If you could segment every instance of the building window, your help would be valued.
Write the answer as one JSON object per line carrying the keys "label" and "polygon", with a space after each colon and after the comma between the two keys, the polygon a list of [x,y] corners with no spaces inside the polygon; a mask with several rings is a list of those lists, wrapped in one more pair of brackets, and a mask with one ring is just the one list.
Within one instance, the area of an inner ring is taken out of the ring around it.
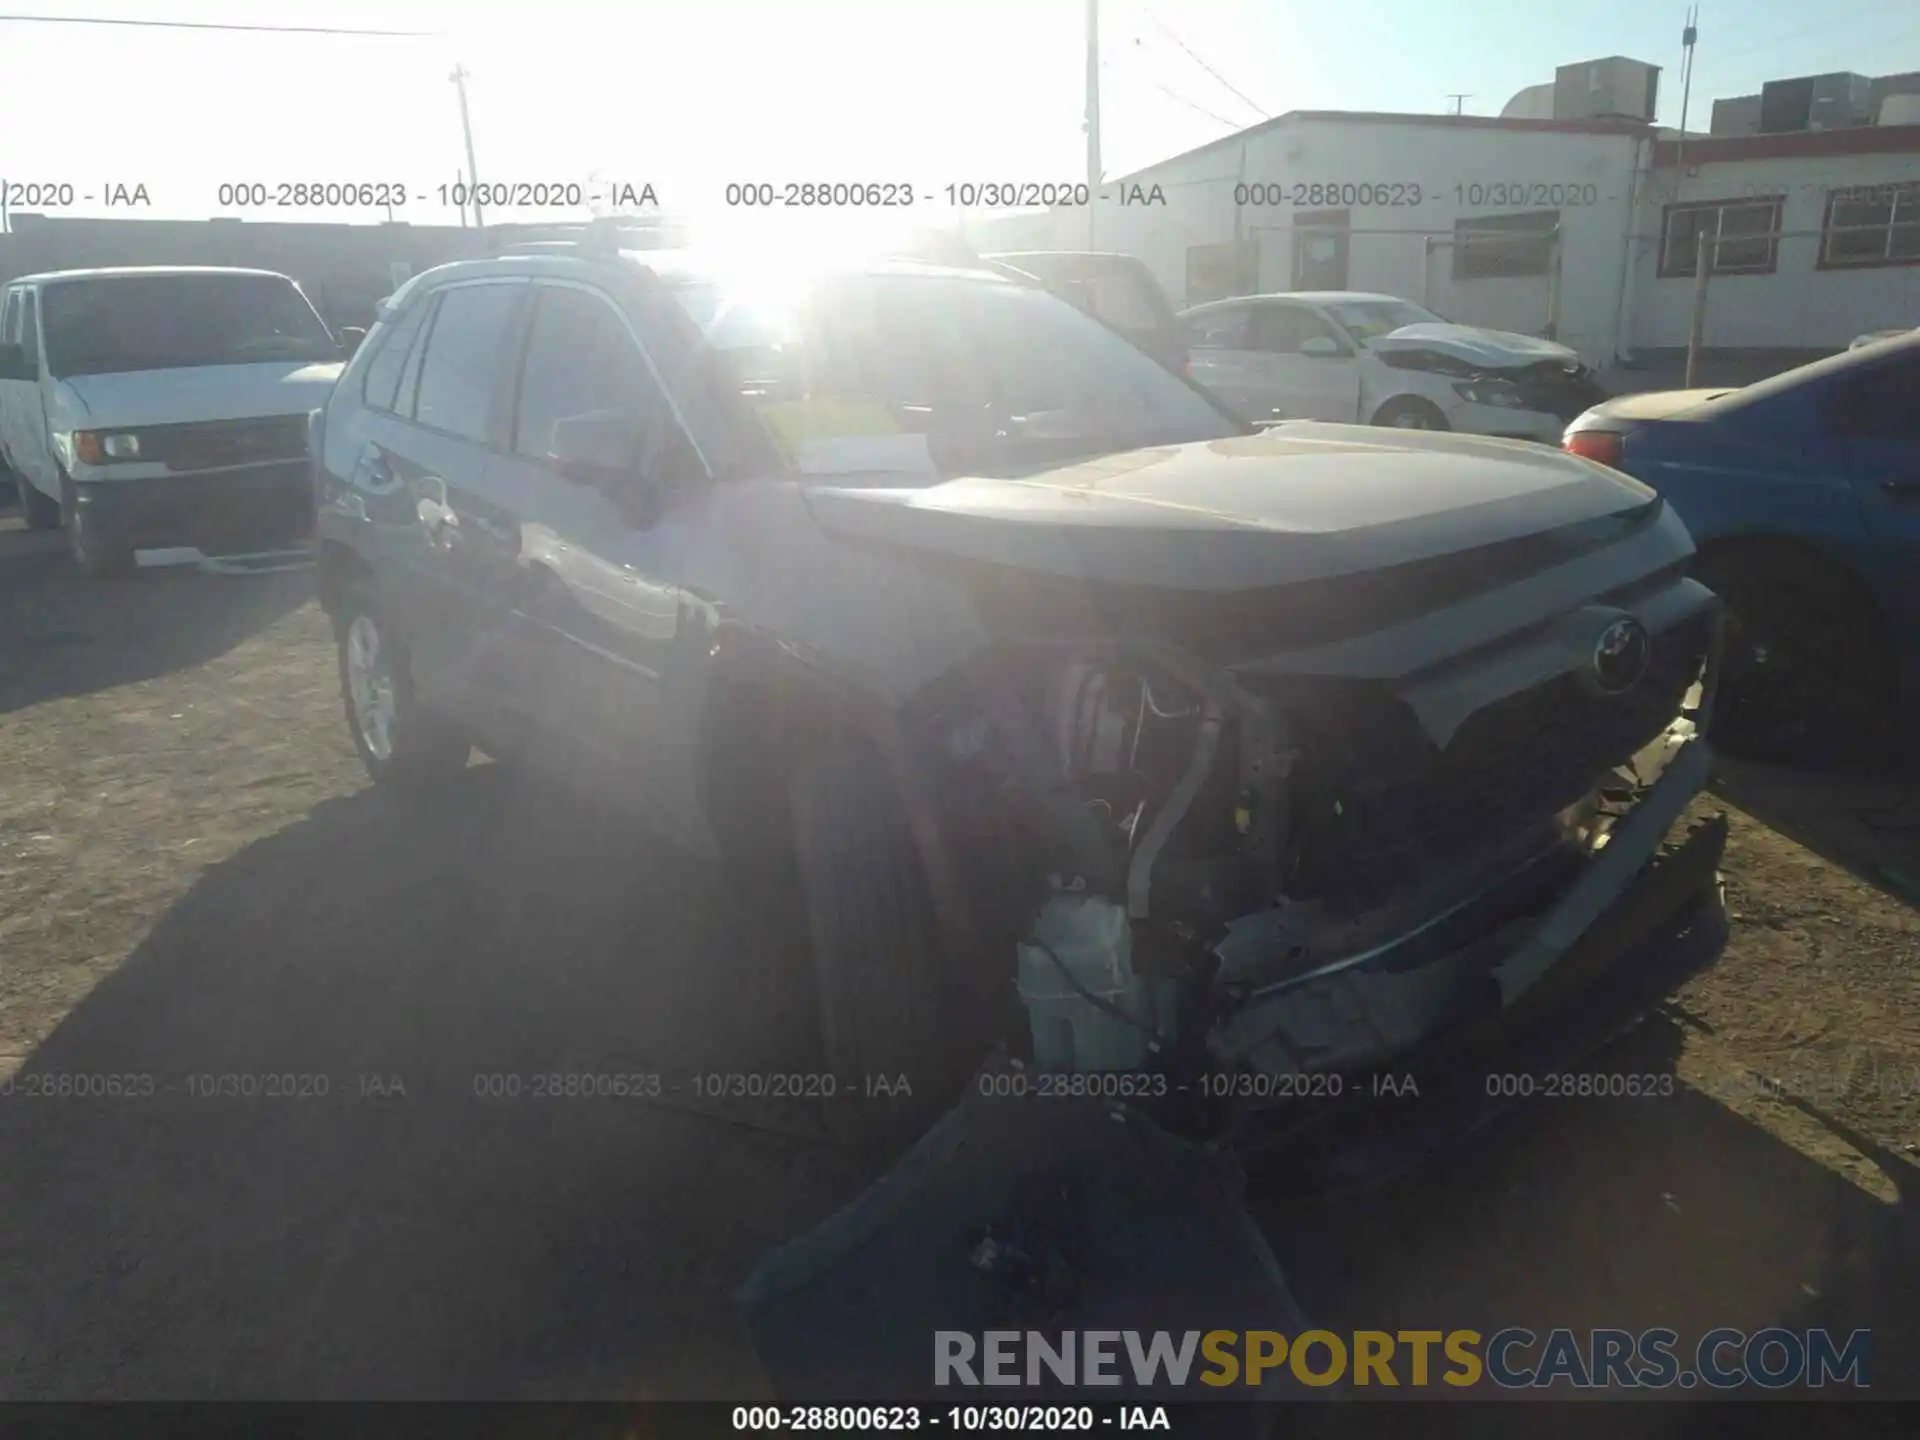
{"label": "building window", "polygon": [[1836,190],[1829,197],[1822,234],[1819,268],[1866,267],[1920,263],[1920,184],[1899,184]]}
{"label": "building window", "polygon": [[1695,275],[1702,237],[1708,239],[1712,274],[1770,274],[1776,271],[1782,201],[1778,196],[1727,202],[1692,202],[1665,207],[1658,275],[1661,279]]}
{"label": "building window", "polygon": [[1555,243],[1560,217],[1557,209],[1513,214],[1464,218],[1456,221],[1453,254],[1453,278],[1457,280],[1548,275],[1553,270]]}
{"label": "building window", "polygon": [[1257,239],[1190,247],[1187,253],[1185,300],[1188,306],[1251,293],[1258,289],[1259,247]]}

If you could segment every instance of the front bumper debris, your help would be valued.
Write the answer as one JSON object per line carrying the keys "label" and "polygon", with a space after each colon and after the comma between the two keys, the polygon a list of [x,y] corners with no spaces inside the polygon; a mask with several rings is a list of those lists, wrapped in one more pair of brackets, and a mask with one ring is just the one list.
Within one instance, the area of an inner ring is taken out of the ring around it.
{"label": "front bumper debris", "polygon": [[309,536],[314,525],[311,483],[306,460],[285,460],[218,471],[107,481],[82,481],[76,484],[75,499],[93,533],[139,548],[196,547],[208,553],[271,549]]}
{"label": "front bumper debris", "polygon": [[[1472,1018],[1377,1068],[1345,1074],[1314,1098],[1235,1117],[1241,1154],[1289,1187],[1318,1195],[1382,1183],[1423,1164],[1548,1087],[1547,1077],[1571,1073],[1597,1050],[1634,1025],[1646,1012],[1717,960],[1728,935],[1719,875],[1729,827],[1724,815],[1697,824],[1684,839],[1637,872],[1589,927],[1558,951],[1556,962],[1510,1005],[1489,1004]],[[1494,1083],[1523,1076],[1536,1083]]]}

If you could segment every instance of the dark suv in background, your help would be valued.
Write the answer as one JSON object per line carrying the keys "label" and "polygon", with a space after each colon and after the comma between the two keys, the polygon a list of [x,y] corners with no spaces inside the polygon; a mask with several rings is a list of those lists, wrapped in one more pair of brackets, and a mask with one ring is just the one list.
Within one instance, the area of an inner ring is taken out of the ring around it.
{"label": "dark suv in background", "polygon": [[1186,375],[1189,367],[1189,336],[1165,293],[1143,261],[1131,255],[1102,252],[1050,251],[998,253],[981,258],[1031,275],[1120,334],[1173,371]]}

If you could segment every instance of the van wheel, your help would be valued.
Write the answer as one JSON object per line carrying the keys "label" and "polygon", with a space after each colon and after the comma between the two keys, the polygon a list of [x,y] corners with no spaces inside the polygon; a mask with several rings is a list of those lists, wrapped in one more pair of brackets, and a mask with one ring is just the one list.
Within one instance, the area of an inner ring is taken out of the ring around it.
{"label": "van wheel", "polygon": [[952,1018],[962,1012],[952,1003],[944,954],[927,887],[901,801],[880,756],[869,746],[853,746],[800,761],[789,781],[795,855],[812,956],[824,1060],[836,1080],[837,1097],[827,1106],[828,1126],[846,1144],[898,1148],[910,1142],[958,1098],[965,1060]]}
{"label": "van wheel", "polygon": [[12,477],[21,510],[28,530],[44,531],[58,529],[62,522],[62,508],[59,502],[46,496],[30,483],[23,474],[15,471]]}
{"label": "van wheel", "polygon": [[1433,404],[1417,397],[1401,397],[1390,401],[1377,412],[1372,423],[1383,427],[1440,431],[1449,431],[1451,427],[1444,414]]}
{"label": "van wheel", "polygon": [[92,580],[129,577],[138,569],[134,549],[124,542],[100,536],[88,514],[77,507],[74,483],[63,474],[61,480],[60,522],[67,531],[69,551],[76,567],[84,577]]}
{"label": "van wheel", "polygon": [[359,577],[345,585],[335,617],[339,677],[348,723],[356,749],[370,777],[379,785],[412,786],[442,782],[466,769],[472,742],[455,727],[424,708],[417,699],[406,648],[389,620],[372,581]]}

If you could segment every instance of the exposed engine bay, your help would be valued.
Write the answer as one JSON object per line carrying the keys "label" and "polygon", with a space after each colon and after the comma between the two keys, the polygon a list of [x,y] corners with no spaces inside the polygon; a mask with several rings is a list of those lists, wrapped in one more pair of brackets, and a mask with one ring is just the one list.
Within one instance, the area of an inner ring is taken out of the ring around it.
{"label": "exposed engine bay", "polygon": [[1515,407],[1546,412],[1569,419],[1610,398],[1593,369],[1581,362],[1551,359],[1516,365],[1490,365],[1435,349],[1380,350],[1377,357],[1388,367],[1443,375],[1471,386],[1487,386],[1508,389]]}
{"label": "exposed engine bay", "polygon": [[1709,690],[1714,613],[1705,591],[1681,581],[1692,593],[1648,643],[1643,671],[1620,693],[1602,693],[1582,671],[1564,670],[1492,695],[1437,738],[1423,721],[1414,685],[1214,668],[1157,642],[1054,648],[1029,656],[988,704],[947,725],[948,805],[981,820],[1018,791],[1040,802],[1017,837],[1003,832],[983,847],[1000,867],[974,884],[1005,905],[1034,1065],[1044,1071],[1115,1072],[1172,1064],[1293,1076],[1398,1054],[1430,1031],[1500,999],[1496,967],[1522,931],[1563,899],[1692,739]]}

